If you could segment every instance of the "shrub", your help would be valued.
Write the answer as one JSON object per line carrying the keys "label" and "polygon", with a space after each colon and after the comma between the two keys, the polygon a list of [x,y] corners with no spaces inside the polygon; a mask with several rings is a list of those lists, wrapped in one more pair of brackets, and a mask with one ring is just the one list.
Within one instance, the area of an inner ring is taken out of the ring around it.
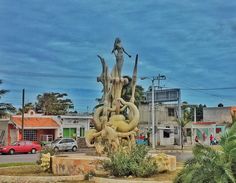
{"label": "shrub", "polygon": [[104,169],[110,171],[111,174],[118,177],[123,176],[127,176],[131,175],[139,177],[148,177],[156,173],[157,173],[158,168],[156,162],[155,164],[155,159],[151,158],[152,157],[147,157],[148,150],[147,146],[141,145],[137,145],[130,150],[126,150],[121,148],[115,152],[111,153],[109,156],[110,160],[105,161],[103,165]]}
{"label": "shrub", "polygon": [[45,147],[41,150],[40,154],[39,159],[37,162],[37,164],[38,164],[42,167],[45,172],[51,172],[51,159],[50,157],[54,155],[55,155],[56,152],[54,151],[55,150],[49,147]]}
{"label": "shrub", "polygon": [[193,153],[194,157],[186,162],[184,167],[175,179],[174,183],[203,183],[207,182],[212,183],[219,182],[226,183],[235,183],[236,181],[236,126],[236,122],[227,133],[225,133],[221,138],[220,145],[222,147],[217,150],[211,148],[200,144],[197,144],[193,149]]}

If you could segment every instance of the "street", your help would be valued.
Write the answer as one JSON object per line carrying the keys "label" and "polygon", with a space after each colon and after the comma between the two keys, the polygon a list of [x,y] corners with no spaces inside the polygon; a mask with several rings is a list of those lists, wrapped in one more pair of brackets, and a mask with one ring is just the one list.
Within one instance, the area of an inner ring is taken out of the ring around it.
{"label": "street", "polygon": [[[6,155],[1,155],[0,153],[0,163],[4,163],[27,162],[36,162],[39,158],[39,153],[35,154],[30,154],[30,153],[28,154],[24,154]],[[166,154],[172,155],[176,156],[176,160],[179,161],[185,161],[193,156],[191,152],[166,152]],[[65,152],[68,154],[82,153],[86,153],[86,150],[82,150],[84,151],[70,152]],[[62,154],[63,154],[63,152],[59,152]]]}
{"label": "street", "polygon": [[37,154],[23,154],[7,155],[0,155],[0,163],[8,163],[23,162],[35,162],[37,161],[39,157],[39,153],[35,153]]}
{"label": "street", "polygon": [[193,156],[192,152],[175,152],[171,153],[167,153],[165,154],[172,155],[176,156],[176,160],[179,162],[183,162],[193,157]]}

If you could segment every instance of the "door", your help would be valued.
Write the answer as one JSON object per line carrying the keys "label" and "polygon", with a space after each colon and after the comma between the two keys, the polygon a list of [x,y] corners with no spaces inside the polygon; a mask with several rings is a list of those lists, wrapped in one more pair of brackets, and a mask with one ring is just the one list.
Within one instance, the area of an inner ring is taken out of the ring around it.
{"label": "door", "polygon": [[69,137],[69,128],[63,128],[63,137]]}
{"label": "door", "polygon": [[65,146],[67,145],[66,142],[67,142],[66,139],[62,139],[59,143],[58,146],[59,150],[63,150],[61,151],[66,150],[67,147]]}
{"label": "door", "polygon": [[17,142],[17,130],[15,129],[10,129],[10,135],[11,143],[15,142],[16,140]]}
{"label": "door", "polygon": [[63,137],[67,137],[72,138],[75,136],[76,136],[76,128],[63,128]]}
{"label": "door", "polygon": [[72,139],[66,139],[66,150],[72,150],[74,144],[74,140]]}

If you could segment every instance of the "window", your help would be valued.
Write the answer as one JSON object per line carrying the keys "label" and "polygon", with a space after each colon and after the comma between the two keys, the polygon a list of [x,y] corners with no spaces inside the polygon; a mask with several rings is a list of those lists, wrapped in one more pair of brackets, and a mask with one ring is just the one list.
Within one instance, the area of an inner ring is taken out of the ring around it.
{"label": "window", "polygon": [[80,127],[80,137],[84,137],[85,135],[85,128],[84,127]]}
{"label": "window", "polygon": [[217,134],[221,132],[221,128],[216,128],[216,132]]}
{"label": "window", "polygon": [[174,134],[178,134],[178,127],[176,125],[174,128]]}
{"label": "window", "polygon": [[163,137],[166,138],[170,138],[170,130],[164,130],[163,133]]}
{"label": "window", "polygon": [[66,139],[67,143],[74,143],[74,140],[72,139]]}
{"label": "window", "polygon": [[60,144],[67,143],[67,139],[63,139],[58,143]]}
{"label": "window", "polygon": [[24,130],[24,140],[34,141],[38,141],[37,138],[37,130],[30,130],[26,129],[28,130]]}
{"label": "window", "polygon": [[174,108],[168,108],[168,116],[173,116],[174,117],[175,116],[175,112]]}

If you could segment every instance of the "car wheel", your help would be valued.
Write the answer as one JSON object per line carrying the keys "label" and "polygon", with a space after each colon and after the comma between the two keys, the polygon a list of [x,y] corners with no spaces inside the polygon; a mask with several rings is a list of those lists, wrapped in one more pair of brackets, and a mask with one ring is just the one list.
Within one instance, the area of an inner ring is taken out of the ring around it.
{"label": "car wheel", "polygon": [[33,154],[37,153],[36,152],[36,149],[32,149],[31,152]]}
{"label": "car wheel", "polygon": [[55,152],[58,152],[59,150],[58,146],[57,148],[56,146],[54,149]]}
{"label": "car wheel", "polygon": [[15,153],[14,149],[10,149],[9,152],[10,155],[13,155]]}
{"label": "car wheel", "polygon": [[75,146],[73,146],[72,150],[74,153],[77,149],[77,147]]}

